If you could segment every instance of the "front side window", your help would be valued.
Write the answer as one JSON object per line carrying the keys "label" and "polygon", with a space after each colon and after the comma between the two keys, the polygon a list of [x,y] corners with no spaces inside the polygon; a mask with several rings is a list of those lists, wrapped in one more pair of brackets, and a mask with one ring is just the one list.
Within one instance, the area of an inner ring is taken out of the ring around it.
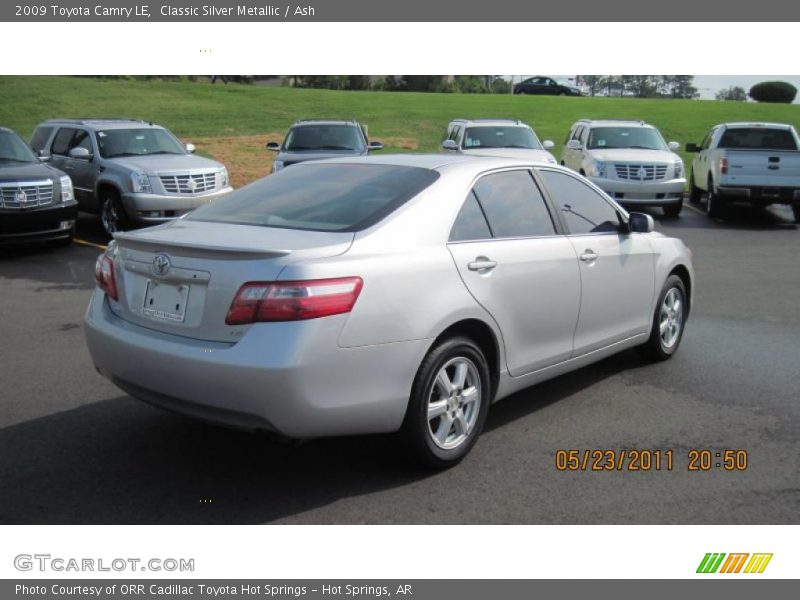
{"label": "front side window", "polygon": [[542,149],[542,145],[532,130],[526,127],[498,126],[484,126],[482,127],[471,127],[466,129],[463,146],[465,149],[478,148],[511,148],[534,149]]}
{"label": "front side window", "polygon": [[592,129],[589,135],[587,145],[587,149],[614,149],[629,148],[653,150],[668,150],[667,146],[659,132],[655,129],[650,127],[636,127],[614,126],[612,127],[597,127]]}
{"label": "front side window", "polygon": [[375,164],[321,163],[317,164],[299,164],[234,191],[221,200],[198,208],[187,219],[191,220],[317,231],[358,231],[378,222],[433,183],[439,176],[438,172],[423,168]]}
{"label": "front side window", "polygon": [[6,162],[30,163],[38,160],[28,147],[18,135],[10,131],[4,131],[0,130],[0,163]]}
{"label": "front side window", "polygon": [[343,125],[310,125],[294,127],[290,130],[285,140],[283,149],[287,151],[302,151],[337,150],[362,152],[365,148],[363,138],[358,127]]}
{"label": "front side window", "polygon": [[51,149],[51,154],[66,156],[71,145],[72,140],[77,130],[73,128],[61,128],[56,135],[53,141]]}
{"label": "front side window", "polygon": [[84,130],[77,130],[75,135],[72,140],[70,144],[70,150],[74,148],[84,148],[92,154],[93,150],[90,136],[88,132]]}
{"label": "front side window", "polygon": [[131,156],[140,156],[162,154],[173,154],[180,155],[188,153],[185,148],[171,133],[163,129],[151,128],[132,128],[128,129],[110,129],[96,132],[96,139],[100,155],[105,158],[111,158]]}
{"label": "front side window", "polygon": [[564,219],[571,234],[585,234],[619,232],[621,223],[619,216],[616,210],[603,196],[575,177],[561,172],[541,169],[540,174],[552,200]]}
{"label": "front side window", "polygon": [[475,185],[473,190],[487,219],[493,237],[498,238],[546,236],[556,234],[553,222],[542,195],[529,172],[525,170],[513,170],[483,176]]}

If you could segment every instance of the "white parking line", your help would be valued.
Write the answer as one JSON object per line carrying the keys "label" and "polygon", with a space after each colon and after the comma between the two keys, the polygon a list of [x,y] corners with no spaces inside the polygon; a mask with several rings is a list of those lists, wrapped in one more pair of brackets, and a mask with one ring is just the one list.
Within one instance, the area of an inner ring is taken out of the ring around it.
{"label": "white parking line", "polygon": [[697,207],[692,205],[693,204],[684,203],[684,207],[694,211],[695,212],[703,216],[707,216],[706,212]]}

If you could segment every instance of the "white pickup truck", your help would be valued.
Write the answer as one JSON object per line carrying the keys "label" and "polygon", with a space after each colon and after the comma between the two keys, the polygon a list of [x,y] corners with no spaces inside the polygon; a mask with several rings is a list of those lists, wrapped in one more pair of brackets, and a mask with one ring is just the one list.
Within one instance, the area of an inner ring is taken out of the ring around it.
{"label": "white pickup truck", "polygon": [[698,203],[703,193],[707,193],[706,213],[713,218],[724,218],[727,203],[742,202],[760,206],[779,204],[791,205],[796,221],[800,219],[800,138],[792,125],[769,123],[730,123],[713,126],[709,131],[700,146],[687,143],[685,151],[695,153],[690,178],[690,202]]}

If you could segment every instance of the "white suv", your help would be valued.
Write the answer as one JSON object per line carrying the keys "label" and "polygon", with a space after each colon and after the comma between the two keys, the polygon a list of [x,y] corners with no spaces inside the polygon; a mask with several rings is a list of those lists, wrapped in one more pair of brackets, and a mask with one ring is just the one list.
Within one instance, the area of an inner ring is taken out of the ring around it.
{"label": "white suv", "polygon": [[666,216],[675,217],[681,213],[686,182],[683,161],[675,152],[680,146],[676,141],[666,143],[658,129],[642,121],[612,120],[592,120],[584,119],[573,124],[565,141],[561,163],[585,176],[620,203],[629,206],[661,206]]}
{"label": "white suv", "polygon": [[541,142],[532,128],[519,120],[507,119],[455,119],[449,123],[446,136],[441,145],[442,152],[479,156],[501,156],[557,164],[556,159],[549,151],[555,144],[549,140]]}

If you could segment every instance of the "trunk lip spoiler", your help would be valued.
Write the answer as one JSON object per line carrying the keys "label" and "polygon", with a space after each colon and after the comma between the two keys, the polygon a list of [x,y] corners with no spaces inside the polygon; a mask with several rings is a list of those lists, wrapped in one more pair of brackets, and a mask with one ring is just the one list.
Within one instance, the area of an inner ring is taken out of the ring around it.
{"label": "trunk lip spoiler", "polygon": [[123,232],[114,232],[114,240],[124,241],[133,245],[162,246],[166,249],[171,248],[182,248],[194,250],[199,250],[216,253],[253,255],[269,257],[276,257],[287,256],[291,254],[293,250],[274,248],[266,248],[262,249],[251,247],[247,247],[223,245],[216,245],[207,243],[176,240],[164,240],[142,237]]}

